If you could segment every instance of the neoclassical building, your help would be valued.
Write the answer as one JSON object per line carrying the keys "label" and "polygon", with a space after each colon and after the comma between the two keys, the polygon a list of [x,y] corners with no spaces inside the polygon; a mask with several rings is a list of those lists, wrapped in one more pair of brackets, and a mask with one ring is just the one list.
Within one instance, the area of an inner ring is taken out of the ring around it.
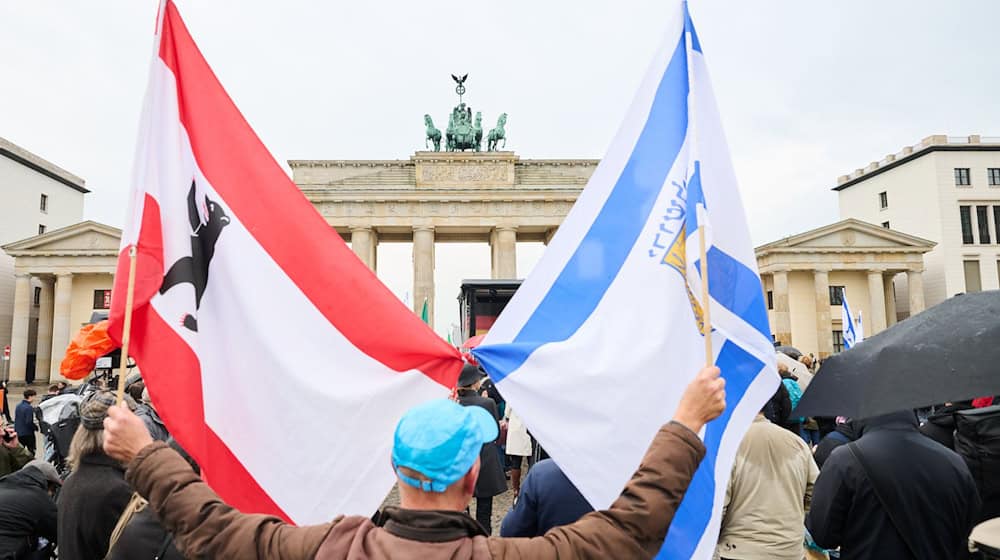
{"label": "neoclassical building", "polygon": [[[95,312],[106,313],[110,306],[110,298],[122,230],[92,221],[86,221],[2,246],[3,250],[14,259],[15,290],[11,346],[10,379],[14,382],[24,382],[26,375],[26,358],[33,355],[35,382],[63,379],[59,374],[59,365],[72,336],[80,327],[89,322]],[[33,308],[37,314],[37,327],[34,336],[28,336]],[[32,291],[33,284],[41,288],[36,291]]]}
{"label": "neoclassical building", "polygon": [[380,242],[412,241],[414,274],[413,309],[418,312],[426,299],[433,314],[435,253],[434,247],[437,242],[481,242],[491,244],[492,278],[513,279],[518,277],[516,267],[516,242],[548,241],[570,209],[598,164],[598,160],[584,159],[541,160],[522,159],[513,152],[417,152],[407,160],[289,160],[294,181],[322,215],[351,245],[356,254],[374,271],[378,246]]}
{"label": "neoclassical building", "polygon": [[[845,220],[757,247],[755,251],[767,303],[770,323],[775,341],[824,358],[843,349],[842,298],[846,295],[853,313],[862,315],[866,336],[876,333],[925,307],[922,279],[925,254],[934,248],[935,242],[853,219]],[[907,312],[900,313],[893,279],[904,275],[912,288],[908,293]]]}

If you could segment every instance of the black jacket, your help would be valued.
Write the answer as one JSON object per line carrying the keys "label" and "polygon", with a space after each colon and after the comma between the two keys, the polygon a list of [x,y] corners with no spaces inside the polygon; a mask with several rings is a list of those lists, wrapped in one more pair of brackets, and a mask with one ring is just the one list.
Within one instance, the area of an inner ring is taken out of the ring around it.
{"label": "black jacket", "polygon": [[57,513],[55,504],[48,493],[48,484],[45,476],[36,468],[28,467],[0,479],[0,558],[19,558],[40,536],[54,542],[56,538]]}
{"label": "black jacket", "polygon": [[959,404],[957,405],[949,405],[940,409],[933,415],[928,417],[926,422],[920,426],[920,432],[950,449],[954,449],[954,433],[956,428],[955,413],[962,410],[966,410],[972,408],[970,404]]}
{"label": "black jacket", "polygon": [[104,558],[112,532],[131,497],[132,491],[124,479],[124,469],[118,462],[102,453],[96,453],[82,457],[80,467],[66,480],[59,497],[58,539],[60,560],[94,560]]}
{"label": "black jacket", "polygon": [[[975,485],[967,467],[958,455],[919,433],[914,415],[910,412],[900,412],[864,421],[859,429],[861,437],[855,442],[835,449],[825,463],[815,486],[806,525],[817,544],[825,548],[841,547],[841,558],[845,560],[868,559],[954,559],[964,547],[980,504]],[[855,445],[870,467],[879,492],[886,501],[885,508],[875,491],[876,487],[850,450]],[[887,507],[900,526],[898,531],[887,511]],[[917,557],[911,553],[907,543],[915,550]]]}
{"label": "black jacket", "polygon": [[[503,466],[501,464],[496,440],[483,445],[480,454],[480,473],[477,481],[474,495],[478,498],[493,497],[506,491],[507,487]],[[491,413],[495,420],[499,420],[497,408],[493,400],[479,396],[475,391],[465,390],[458,390],[458,403],[464,406],[479,406]]]}
{"label": "black jacket", "polygon": [[162,527],[151,507],[147,506],[133,516],[122,532],[110,555],[111,560],[151,560],[155,559],[164,560],[184,560],[184,556],[178,551],[174,543],[172,535]]}

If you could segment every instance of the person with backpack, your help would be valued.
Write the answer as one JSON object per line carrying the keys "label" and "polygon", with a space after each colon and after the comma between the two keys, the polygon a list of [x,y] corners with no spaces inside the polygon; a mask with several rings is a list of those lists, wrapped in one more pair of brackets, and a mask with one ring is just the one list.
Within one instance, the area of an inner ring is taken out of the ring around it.
{"label": "person with backpack", "polygon": [[842,445],[833,451],[825,463],[814,486],[812,504],[806,519],[806,527],[817,545],[826,549],[840,548],[841,557],[856,560],[894,559],[899,560],[953,559],[967,548],[967,538],[980,509],[980,500],[972,475],[959,455],[918,432],[916,415],[911,411],[903,411],[863,420],[858,441]]}
{"label": "person with backpack", "polygon": [[[789,371],[788,367],[780,363],[778,365],[778,371],[781,377],[782,383],[788,394],[792,412],[802,397],[803,392],[798,382],[798,378]],[[790,414],[780,425],[797,435],[803,438],[802,429],[804,418],[798,417]]]}

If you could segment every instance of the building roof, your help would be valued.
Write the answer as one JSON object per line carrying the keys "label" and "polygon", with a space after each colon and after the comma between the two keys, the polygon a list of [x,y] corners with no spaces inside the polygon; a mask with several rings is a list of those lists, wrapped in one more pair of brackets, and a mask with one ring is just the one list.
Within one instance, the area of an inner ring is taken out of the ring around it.
{"label": "building roof", "polygon": [[1000,137],[995,137],[975,135],[958,137],[942,135],[933,135],[925,138],[916,145],[904,147],[900,152],[885,156],[882,160],[870,163],[867,167],[857,169],[852,173],[838,177],[837,185],[831,190],[840,191],[903,164],[933,152],[940,151],[1000,151]]}
{"label": "building roof", "polygon": [[95,221],[87,220],[24,239],[6,244],[1,247],[8,255],[16,257],[42,253],[51,254],[82,255],[118,255],[122,230]]}
{"label": "building roof", "polygon": [[[755,253],[758,257],[777,252],[785,252],[805,247],[818,246],[816,242],[824,238],[829,238],[833,234],[848,230],[863,234],[868,238],[876,241],[879,247],[890,247],[898,251],[916,252],[923,253],[931,250],[937,244],[932,241],[875,225],[852,218],[843,220],[759,246],[755,249]],[[858,245],[851,243],[858,248],[875,248],[877,245],[867,244]],[[830,247],[835,248],[840,243],[834,242]]]}
{"label": "building roof", "polygon": [[0,155],[8,158],[82,193],[90,193],[89,189],[85,188],[85,180],[46,160],[20,147],[5,139],[0,136]]}

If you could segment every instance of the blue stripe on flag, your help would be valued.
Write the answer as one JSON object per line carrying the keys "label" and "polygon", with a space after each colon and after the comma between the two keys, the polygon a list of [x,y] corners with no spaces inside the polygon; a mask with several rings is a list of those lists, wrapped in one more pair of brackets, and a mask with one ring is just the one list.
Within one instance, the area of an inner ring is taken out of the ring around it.
{"label": "blue stripe on flag", "polygon": [[704,440],[706,455],[699,466],[677,511],[656,560],[690,559],[702,538],[711,517],[715,496],[715,470],[717,454],[723,435],[728,427],[733,412],[751,384],[760,373],[765,364],[728,339],[723,345],[716,362],[726,381],[726,408],[724,413],[706,426]]}
{"label": "blue stripe on flag", "polygon": [[629,158],[615,186],[595,220],[558,277],[511,344],[480,347],[472,351],[497,383],[516,369],[542,344],[566,340],[572,336],[594,311],[631,251],[648,219],[657,198],[683,144],[687,129],[687,109],[688,81],[685,43],[683,33],[658,87],[644,127]]}
{"label": "blue stripe on flag", "polygon": [[734,314],[744,320],[768,340],[771,340],[770,328],[760,278],[757,273],[733,257],[713,245],[708,251],[707,257],[709,261],[709,288],[712,298]]}
{"label": "blue stripe on flag", "polygon": [[699,226],[697,208],[699,204],[707,210],[707,204],[705,200],[704,193],[702,186],[700,173],[701,163],[697,159],[694,163],[694,171],[687,183],[685,218],[685,233],[689,237],[695,234]]}
{"label": "blue stripe on flag", "polygon": [[683,3],[684,9],[685,27],[685,31],[691,34],[692,50],[702,53],[701,45],[688,10],[688,4],[686,1]]}

